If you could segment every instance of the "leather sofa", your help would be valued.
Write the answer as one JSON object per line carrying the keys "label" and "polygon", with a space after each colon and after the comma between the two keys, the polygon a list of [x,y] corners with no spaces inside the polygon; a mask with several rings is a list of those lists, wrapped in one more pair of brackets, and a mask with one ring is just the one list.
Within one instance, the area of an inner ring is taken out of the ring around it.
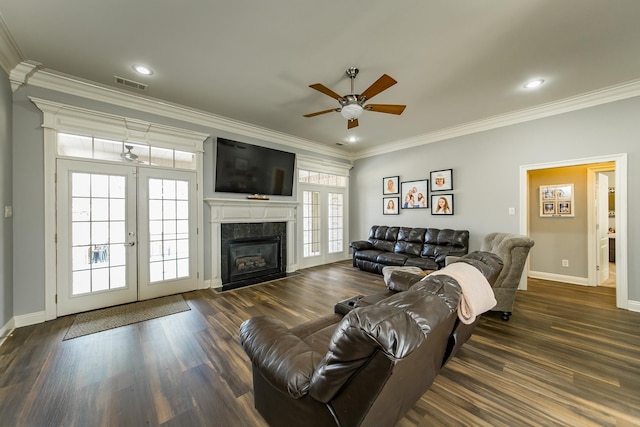
{"label": "leather sofa", "polygon": [[369,272],[380,274],[385,266],[409,266],[418,267],[423,270],[438,270],[445,266],[445,260],[447,256],[461,256],[468,253],[469,239],[469,232],[465,230],[459,230],[427,228],[392,227],[373,225],[370,230],[368,240],[351,242],[350,246],[353,251],[353,266]]}
{"label": "leather sofa", "polygon": [[[461,299],[461,288],[456,279],[447,275],[445,267],[440,274],[423,277],[415,283],[404,282],[397,288],[371,298],[345,314],[337,313],[316,319],[290,329],[276,319],[269,317],[255,317],[247,320],[240,326],[239,339],[252,363],[255,407],[270,426],[342,426],[392,426],[410,410],[429,387],[442,367],[469,336],[477,320],[460,330],[457,309]],[[473,253],[459,260],[477,268],[490,284],[495,279],[502,268],[501,260],[493,254]]]}

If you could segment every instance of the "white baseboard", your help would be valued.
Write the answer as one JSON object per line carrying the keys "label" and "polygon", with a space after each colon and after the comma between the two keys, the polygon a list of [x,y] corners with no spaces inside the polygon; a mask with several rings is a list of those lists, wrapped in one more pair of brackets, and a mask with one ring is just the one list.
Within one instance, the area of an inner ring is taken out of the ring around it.
{"label": "white baseboard", "polygon": [[569,276],[551,273],[534,271],[529,271],[528,277],[533,278],[554,281],[562,282],[579,285],[589,286],[587,278],[574,276]]}
{"label": "white baseboard", "polygon": [[21,327],[33,325],[33,324],[44,323],[46,319],[45,315],[45,311],[31,313],[14,317],[15,321],[15,328]]}
{"label": "white baseboard", "polygon": [[14,318],[11,318],[0,330],[0,347],[5,342],[6,338],[8,338],[11,334],[15,328],[15,322]]}
{"label": "white baseboard", "polygon": [[636,312],[640,312],[640,301],[635,301],[629,300],[628,303],[628,310],[631,311]]}

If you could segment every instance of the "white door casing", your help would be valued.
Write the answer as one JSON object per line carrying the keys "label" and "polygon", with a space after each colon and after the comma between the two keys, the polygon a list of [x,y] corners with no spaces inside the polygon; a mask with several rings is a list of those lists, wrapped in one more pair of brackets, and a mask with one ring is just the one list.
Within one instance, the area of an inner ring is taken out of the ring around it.
{"label": "white door casing", "polygon": [[609,249],[608,226],[608,176],[603,173],[597,173],[596,196],[596,232],[598,245],[597,252],[597,283],[598,285],[609,278]]}

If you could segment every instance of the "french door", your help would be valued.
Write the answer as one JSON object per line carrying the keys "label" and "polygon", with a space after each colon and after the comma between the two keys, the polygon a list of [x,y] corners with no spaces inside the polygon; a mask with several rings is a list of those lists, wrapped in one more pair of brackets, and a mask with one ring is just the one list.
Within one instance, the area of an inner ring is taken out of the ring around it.
{"label": "french door", "polygon": [[301,217],[302,229],[301,243],[302,253],[300,265],[304,268],[339,261],[345,259],[345,246],[344,241],[345,231],[344,192],[333,187],[309,186],[301,185],[302,203]]}
{"label": "french door", "polygon": [[188,172],[69,160],[57,160],[57,312],[58,316],[167,295],[196,289],[196,244],[195,173]]}

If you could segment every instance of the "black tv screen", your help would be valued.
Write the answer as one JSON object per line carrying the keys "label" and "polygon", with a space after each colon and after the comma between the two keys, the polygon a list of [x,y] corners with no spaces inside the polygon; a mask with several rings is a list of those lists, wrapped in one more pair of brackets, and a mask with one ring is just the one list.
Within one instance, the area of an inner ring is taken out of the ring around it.
{"label": "black tv screen", "polygon": [[258,146],[222,138],[217,138],[217,145],[215,180],[215,192],[223,192],[287,196],[292,196],[295,162],[295,154],[278,150]]}

